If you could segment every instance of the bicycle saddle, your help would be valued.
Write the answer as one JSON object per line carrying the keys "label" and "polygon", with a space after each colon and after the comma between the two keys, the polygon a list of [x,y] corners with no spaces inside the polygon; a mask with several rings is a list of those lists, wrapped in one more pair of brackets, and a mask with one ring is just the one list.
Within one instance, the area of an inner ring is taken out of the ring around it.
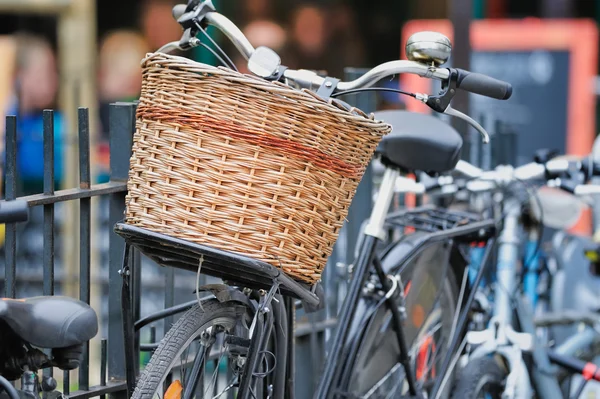
{"label": "bicycle saddle", "polygon": [[59,296],[47,296],[43,297],[35,297],[24,299],[16,299],[0,298],[0,320],[4,321],[20,338],[34,346],[48,349],[63,348],[78,345],[88,341],[95,336],[98,330],[98,325],[96,313],[90,306],[85,303],[72,298]]}
{"label": "bicycle saddle", "polygon": [[387,110],[374,113],[376,119],[384,121],[392,126],[392,132],[381,140],[376,152],[382,156],[382,163],[395,166],[405,171],[419,171],[431,173],[442,173],[454,169],[459,160],[463,141],[461,135],[452,127],[438,118],[430,115],[399,110]]}

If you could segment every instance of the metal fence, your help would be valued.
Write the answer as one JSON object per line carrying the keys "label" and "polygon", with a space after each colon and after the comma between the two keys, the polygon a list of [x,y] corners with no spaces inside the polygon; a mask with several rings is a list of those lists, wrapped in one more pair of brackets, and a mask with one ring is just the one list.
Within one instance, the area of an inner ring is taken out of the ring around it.
{"label": "metal fence", "polygon": [[[91,185],[90,162],[90,130],[88,110],[84,108],[78,109],[79,187],[58,191],[54,191],[54,112],[50,110],[43,111],[43,135],[44,157],[43,193],[19,198],[28,202],[29,208],[38,207],[43,208],[42,295],[54,295],[56,290],[55,271],[55,255],[57,230],[55,224],[55,209],[59,204],[69,201],[77,201],[79,206],[79,299],[90,304],[92,246],[91,239],[92,210],[91,203],[93,197],[107,196],[110,203],[110,220],[116,221],[122,218],[133,126],[133,104],[115,104],[111,110],[111,181],[105,184]],[[70,392],[71,384],[69,372],[63,374],[63,392],[75,398],[85,398],[119,391],[124,388],[122,373],[119,375],[119,361],[109,361],[111,354],[117,353],[118,341],[123,332],[109,329],[108,339],[101,339],[100,384],[90,388],[90,360],[89,343],[85,346],[81,366],[78,371],[77,392]],[[15,116],[8,116],[6,120],[6,131],[5,196],[7,201],[15,199],[17,194],[17,120]],[[17,290],[17,224],[7,224],[5,229],[4,296],[15,297]],[[113,294],[108,296],[109,308],[117,310],[113,322],[120,324],[119,304],[115,299],[115,294],[121,287],[110,271],[109,282],[109,290]],[[115,238],[111,238],[110,261],[119,263],[118,247],[122,245]],[[27,246],[29,242],[20,242],[19,247]],[[44,370],[44,374],[52,374],[53,370]],[[108,363],[108,379],[106,372]]]}
{"label": "metal fence", "polygon": [[[76,201],[79,205],[79,299],[90,304],[92,284],[100,284],[100,296],[106,301],[95,309],[101,318],[99,359],[90,360],[90,348],[88,343],[76,379],[72,381],[68,372],[63,375],[63,392],[77,399],[108,395],[121,398],[126,396],[126,368],[121,299],[123,279],[120,274],[125,247],[124,241],[111,230],[113,225],[123,219],[125,203],[126,187],[135,121],[136,103],[117,103],[111,105],[109,133],[110,147],[110,182],[101,184],[91,184],[90,165],[90,129],[87,108],[79,109],[78,139],[79,155],[79,187],[58,191],[54,191],[54,111],[43,111],[44,147],[44,180],[43,193],[19,198],[27,201],[31,208],[42,207],[40,227],[43,232],[42,267],[41,290],[43,295],[54,295],[58,287],[69,278],[63,271],[56,275],[57,243],[70,238],[60,236],[55,217],[55,209],[68,201]],[[369,167],[350,208],[348,218],[325,271],[323,282],[327,297],[326,309],[308,316],[299,310],[295,334],[297,346],[296,367],[297,397],[309,397],[313,391],[321,368],[328,339],[335,325],[335,316],[343,298],[348,265],[354,257],[354,247],[362,221],[366,219],[370,211],[373,186],[373,171]],[[132,304],[133,313],[130,325],[136,332],[135,346],[138,355],[134,367],[137,374],[140,365],[157,346],[157,342],[172,324],[174,317],[189,307],[196,300],[191,285],[189,292],[180,288],[188,286],[185,271],[158,267],[135,251],[131,260]],[[18,283],[34,280],[30,272],[21,282],[17,277],[18,256],[30,242],[17,242],[20,227],[9,223],[6,228],[4,275],[4,296],[16,297]],[[6,122],[6,201],[17,198],[17,118],[9,115]],[[95,197],[104,211],[105,223],[102,231],[92,231],[92,201]],[[353,104],[366,111],[374,111],[376,96],[367,93],[352,98]],[[104,255],[92,266],[92,255],[95,243],[103,233],[108,236],[108,245],[103,249]],[[347,70],[347,78],[356,78],[362,70]],[[93,377],[100,385],[90,386],[91,371],[99,373]],[[155,289],[155,295],[148,296],[150,285]],[[73,254],[58,253],[64,258]],[[45,370],[46,375],[53,370]]]}

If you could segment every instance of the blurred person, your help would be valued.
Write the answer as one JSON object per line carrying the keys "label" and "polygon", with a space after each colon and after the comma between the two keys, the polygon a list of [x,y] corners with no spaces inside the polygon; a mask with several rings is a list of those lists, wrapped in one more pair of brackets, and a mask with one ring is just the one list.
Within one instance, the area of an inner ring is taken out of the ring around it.
{"label": "blurred person", "polygon": [[273,5],[271,0],[244,0],[241,5],[240,22],[243,24],[247,24],[251,23],[256,20],[272,19],[275,8],[276,8],[274,3]]}
{"label": "blurred person", "polygon": [[269,20],[256,20],[247,25],[243,30],[243,32],[249,40],[255,47],[264,46],[268,47],[278,52],[282,50],[286,43],[287,38],[287,34],[284,28],[276,22]]}
{"label": "blurred person", "polygon": [[[270,48],[281,55],[287,41],[287,33],[283,27],[274,21],[268,20],[257,20],[252,22],[242,29],[242,31],[254,47],[264,46]],[[246,59],[235,49],[233,47],[229,53],[233,52],[234,55],[233,60],[241,73],[249,73]]]}
{"label": "blurred person", "polygon": [[348,4],[339,2],[328,9],[328,35],[331,49],[338,55],[334,58],[338,63],[335,69],[342,69],[345,67],[359,67],[364,66],[367,62],[363,39],[360,35],[355,13]]}
{"label": "blurred person", "polygon": [[319,7],[315,5],[304,5],[295,10],[292,17],[291,30],[292,39],[291,48],[291,57],[296,63],[293,67],[316,70],[325,68],[326,56],[325,50],[327,46],[327,41],[325,23],[325,16],[323,10]]}
{"label": "blurred person", "polygon": [[99,164],[101,168],[100,175],[100,182],[107,181],[109,168],[108,138],[109,120],[109,107],[110,103],[121,101],[129,102],[138,99],[141,91],[142,77],[141,61],[150,50],[150,47],[142,35],[133,31],[119,30],[110,33],[104,37],[100,45],[99,53],[98,86],[100,118],[102,128],[101,142],[98,147]]}
{"label": "blurred person", "polygon": [[[51,45],[45,38],[26,34],[17,34],[16,39],[16,59],[14,84],[12,99],[9,103],[6,115],[17,115],[17,171],[21,185],[21,196],[43,192],[44,151],[43,146],[43,119],[42,110],[54,107],[58,89],[58,74],[55,54]],[[63,177],[63,117],[59,111],[54,111],[54,160],[55,188],[59,188]]]}
{"label": "blurred person", "polygon": [[143,0],[141,16],[141,25],[143,34],[149,46],[153,52],[168,42],[180,40],[182,33],[182,28],[172,16],[172,9],[175,4],[185,2],[181,1],[178,2],[170,0]]}
{"label": "blurred person", "polygon": [[329,19],[325,10],[317,5],[306,4],[299,7],[293,12],[291,22],[291,42],[283,57],[283,63],[292,68],[300,68],[318,71],[325,71],[329,76],[343,77],[343,69],[353,60],[347,60],[345,54],[353,50],[341,45],[336,41],[337,37],[332,35],[335,31],[328,29]]}
{"label": "blurred person", "polygon": [[142,83],[142,76],[141,61],[150,50],[150,46],[141,34],[133,31],[121,30],[109,33],[101,42],[99,51],[98,90],[101,107],[101,118],[105,131],[107,131],[107,117],[108,103],[119,101],[133,101],[139,97]]}

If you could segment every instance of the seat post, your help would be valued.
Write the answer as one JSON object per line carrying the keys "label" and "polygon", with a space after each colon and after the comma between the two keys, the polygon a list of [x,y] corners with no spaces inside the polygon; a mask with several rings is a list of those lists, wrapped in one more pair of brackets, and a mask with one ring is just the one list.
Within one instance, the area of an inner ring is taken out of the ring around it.
{"label": "seat post", "polygon": [[374,237],[380,240],[384,240],[386,235],[384,227],[386,217],[392,202],[395,189],[395,183],[400,174],[399,170],[394,168],[386,167],[383,177],[369,221],[364,230],[364,234]]}

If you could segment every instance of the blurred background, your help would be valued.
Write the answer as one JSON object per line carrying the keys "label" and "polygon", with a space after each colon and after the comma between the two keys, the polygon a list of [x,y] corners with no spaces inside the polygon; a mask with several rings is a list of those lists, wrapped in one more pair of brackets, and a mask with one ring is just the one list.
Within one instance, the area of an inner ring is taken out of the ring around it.
{"label": "blurred background", "polygon": [[[109,102],[135,100],[139,93],[141,82],[140,60],[146,53],[180,37],[180,27],[171,16],[172,0],[82,0],[74,7],[69,7],[69,0],[20,1],[0,0],[0,115],[19,114],[20,157],[19,169],[22,194],[41,193],[42,149],[35,123],[40,123],[41,109],[50,108],[56,109],[56,183],[58,188],[68,178],[69,170],[64,171],[68,156],[63,147],[69,142],[69,118],[62,115],[79,106],[90,107],[97,134],[93,134],[95,167],[98,181],[105,181],[108,168],[107,132]],[[255,46],[266,45],[280,53],[284,64],[292,68],[303,68],[324,71],[333,76],[343,76],[345,67],[367,67],[400,57],[403,40],[402,29],[408,20],[453,19],[465,24],[469,20],[552,18],[584,18],[600,22],[600,0],[440,0],[375,1],[341,0],[302,1],[298,0],[214,0],[216,7],[239,26]],[[215,57],[200,47],[184,55],[201,62],[216,63]],[[212,31],[218,43],[223,46],[241,69],[245,69],[240,57],[218,33]],[[403,107],[404,99],[395,95],[386,95],[381,98],[381,107]],[[468,46],[457,32],[454,42],[455,52],[466,53]],[[398,86],[398,82],[393,80],[385,85]],[[467,62],[466,58],[459,61],[461,68]]]}
{"label": "blurred background", "polygon": [[[597,108],[598,41],[597,25],[600,20],[600,0],[330,0],[312,1],[290,0],[212,0],[218,10],[236,23],[255,46],[266,45],[279,53],[285,66],[326,71],[330,76],[345,77],[345,67],[366,68],[401,57],[403,44],[412,28],[429,28],[447,33],[448,21],[453,22],[453,65],[507,80],[515,86],[514,98],[502,105],[471,96],[457,96],[455,105],[481,122],[501,144],[482,149],[474,132],[463,131],[469,142],[462,155],[482,167],[490,167],[499,162],[523,163],[529,161],[541,140],[561,152],[589,153],[596,132]],[[93,183],[107,182],[109,171],[109,104],[120,101],[132,101],[138,98],[141,85],[141,58],[168,42],[180,39],[181,28],[171,16],[172,0],[0,0],[0,151],[4,162],[5,115],[17,115],[17,196],[32,195],[43,192],[43,156],[42,109],[54,109],[55,189],[78,187],[77,106],[90,108]],[[55,246],[56,292],[77,296],[79,251],[76,203],[56,205]],[[17,297],[40,295],[43,281],[40,271],[43,249],[43,209],[36,207],[28,224],[19,225]],[[99,311],[103,328],[99,337],[106,335],[108,280],[108,202],[102,197],[93,199],[92,305]],[[164,308],[163,291],[166,283],[163,271],[145,261],[143,276],[145,289],[142,302],[142,316]],[[505,20],[517,21],[515,34],[530,45],[502,48],[503,33],[493,35],[495,48],[486,48],[486,26]],[[176,303],[192,299],[193,280],[175,273]],[[410,108],[415,106],[396,94],[378,95],[376,108]],[[245,68],[241,58],[221,34],[208,30],[243,72]],[[380,84],[390,87],[417,88],[430,93],[433,88],[419,86],[418,82],[394,78]],[[201,62],[216,64],[216,58],[200,47],[182,55]],[[4,289],[4,256],[0,256],[0,288]],[[547,27],[534,25],[546,21],[576,21]],[[0,226],[0,248],[4,242],[4,226]],[[3,195],[5,171],[0,171]],[[527,36],[541,39],[527,41]]]}

